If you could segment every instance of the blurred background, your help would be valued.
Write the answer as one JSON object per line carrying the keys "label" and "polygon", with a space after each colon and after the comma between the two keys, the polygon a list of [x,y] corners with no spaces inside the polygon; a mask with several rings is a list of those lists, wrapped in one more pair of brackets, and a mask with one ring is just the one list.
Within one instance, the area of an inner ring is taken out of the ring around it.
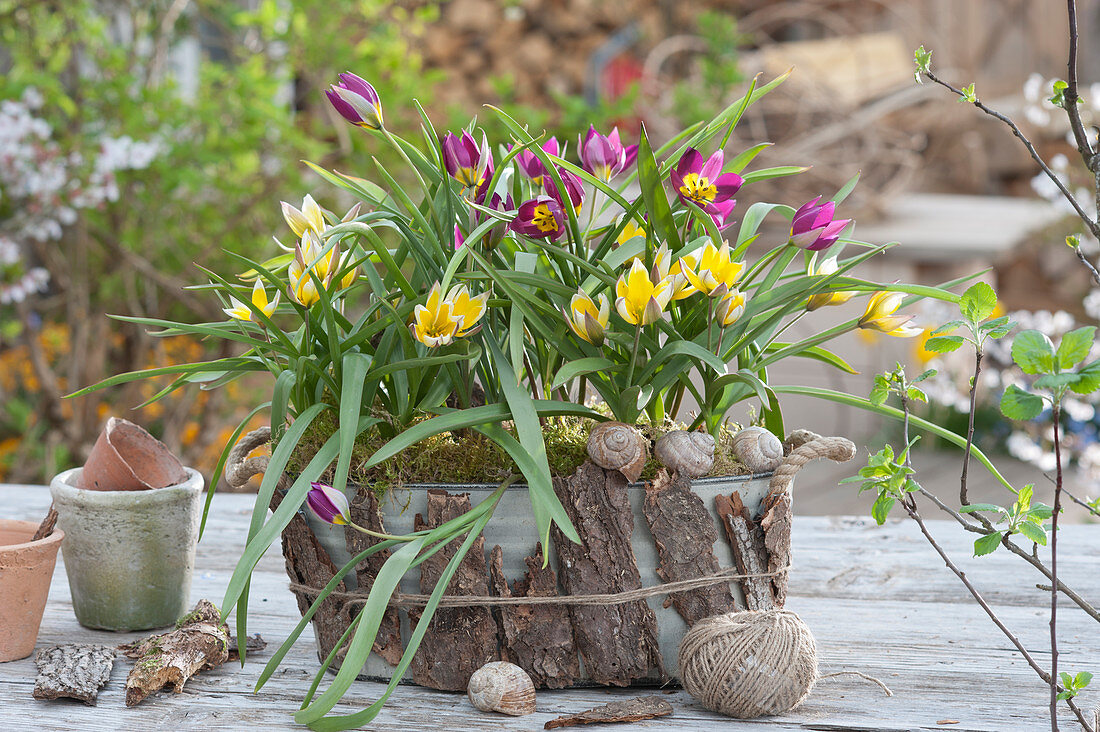
{"label": "blurred background", "polygon": [[[145,426],[200,470],[210,473],[229,434],[270,385],[237,382],[217,391],[181,390],[168,399],[135,409],[169,382],[150,382],[67,401],[62,395],[112,374],[219,355],[197,339],[156,339],[106,313],[203,321],[221,319],[217,303],[186,287],[205,279],[196,265],[231,274],[226,250],[261,258],[275,253],[272,235],[287,238],[278,201],[298,202],[309,192],[334,211],[348,206],[300,161],[371,177],[373,155],[389,168],[388,151],[338,118],[321,93],[339,71],[352,70],[378,87],[389,127],[415,137],[418,99],[439,131],[462,127],[489,102],[571,143],[590,123],[605,133],[615,124],[630,143],[643,123],[657,142],[741,96],[756,73],[770,78],[794,66],[793,77],[751,110],[726,148],[734,153],[763,140],[774,143],[758,163],[812,165],[804,175],[742,190],[737,210],[759,199],[798,205],[816,195],[830,196],[858,171],[863,180],[843,209],[863,241],[902,243],[863,271],[870,278],[940,283],[980,269],[1021,324],[1057,334],[1100,317],[1100,296],[1063,240],[1081,228],[1007,128],[939,88],[914,83],[913,49],[925,45],[939,74],[1016,119],[1073,190],[1091,183],[1066,137],[1064,117],[1048,103],[1052,80],[1065,73],[1067,29],[1063,3],[1046,0],[703,0],[412,0],[0,0],[0,482],[44,482],[61,469],[80,464],[108,415],[124,416]],[[867,393],[872,375],[896,362],[940,368],[925,415],[957,428],[966,426],[968,361],[933,360],[920,341],[851,335],[838,349],[863,373],[851,377],[790,363],[771,379]],[[978,415],[983,447],[1006,453],[1029,482],[1050,469],[1049,433],[997,417],[998,392],[1010,379],[1007,354],[996,352],[983,376],[986,395]],[[874,444],[891,428],[851,409],[794,400],[787,423]],[[1100,471],[1095,405],[1083,398],[1066,405],[1073,460],[1086,493]],[[1100,112],[1100,49],[1087,42],[1100,32],[1100,0],[1079,1],[1086,125]],[[931,307],[917,321],[932,328],[951,316]],[[483,113],[491,141],[507,139]],[[852,318],[855,302],[825,317]],[[821,512],[840,512],[827,494]]]}

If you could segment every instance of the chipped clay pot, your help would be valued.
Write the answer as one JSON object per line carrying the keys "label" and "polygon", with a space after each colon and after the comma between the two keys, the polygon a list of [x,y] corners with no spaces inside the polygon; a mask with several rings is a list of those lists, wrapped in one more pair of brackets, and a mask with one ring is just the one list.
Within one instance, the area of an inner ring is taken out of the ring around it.
{"label": "chipped clay pot", "polygon": [[82,469],[76,468],[57,475],[51,483],[51,493],[59,515],[57,524],[69,535],[62,551],[77,620],[86,627],[116,631],[139,630],[169,626],[187,612],[202,505],[203,475],[186,467],[186,480],[178,485],[144,490],[88,490],[79,487]]}
{"label": "chipped clay pot", "polygon": [[37,541],[31,541],[39,525],[28,521],[0,520],[0,663],[28,657],[34,649],[56,562],[57,552],[65,536],[63,531],[56,529],[49,536]]}

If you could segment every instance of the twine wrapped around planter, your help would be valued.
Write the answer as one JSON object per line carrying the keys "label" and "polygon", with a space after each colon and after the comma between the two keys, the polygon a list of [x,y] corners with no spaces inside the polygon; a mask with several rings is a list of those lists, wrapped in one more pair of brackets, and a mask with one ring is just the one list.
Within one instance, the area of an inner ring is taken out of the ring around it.
{"label": "twine wrapped around planter", "polygon": [[[714,556],[714,506],[707,508],[688,482],[666,474],[646,486],[644,516],[631,519],[625,479],[587,463],[571,478],[555,478],[554,488],[583,540],[579,546],[555,535],[559,573],[543,565],[541,549],[526,560],[529,571],[516,592],[501,571],[500,547],[493,548],[488,574],[485,566],[490,547],[477,543],[463,562],[478,566],[481,579],[451,584],[416,658],[426,655],[419,671],[415,660],[411,672],[415,683],[443,689],[465,688],[466,669],[451,669],[436,677],[432,668],[465,663],[456,658],[482,652],[481,645],[455,650],[454,643],[470,642],[470,631],[487,629],[493,654],[503,654],[523,666],[539,686],[557,688],[579,681],[578,657],[584,660],[585,676],[594,683],[619,685],[667,678],[658,646],[656,617],[645,599],[664,594],[688,627],[703,618],[737,609],[728,585],[738,581],[747,592],[748,584],[767,585],[768,607],[782,608],[790,566],[790,485],[796,473],[808,462],[819,457],[840,461],[850,459],[856,451],[851,441],[799,431],[789,437],[784,461],[772,475],[759,517],[746,515],[741,519],[755,538],[755,564],[745,566],[735,545],[736,567],[722,567]],[[283,531],[283,548],[291,588],[304,615],[338,570],[299,511]],[[338,583],[313,616],[320,656],[330,653],[364,602],[378,567],[359,566],[356,571],[359,591]],[[411,623],[416,623],[429,595],[397,592],[392,599],[382,627],[390,629],[385,640],[376,640],[374,651],[393,665],[403,652],[397,608],[407,611]],[[268,467],[268,457],[247,455],[270,441],[270,429],[262,428],[246,435],[229,453],[226,480],[237,488]],[[648,523],[660,562],[656,571],[662,583],[644,585],[639,579],[629,528],[623,537],[614,516],[625,512],[626,528],[640,520]],[[429,513],[434,504],[437,520],[446,520],[470,500],[465,495],[428,491]],[[292,481],[283,475],[269,506],[275,510]],[[698,549],[709,560],[674,563],[682,556],[695,557]],[[434,580],[427,579],[421,567],[421,594],[431,590]],[[435,632],[439,654],[424,650]],[[376,511],[377,502],[369,491],[361,496]],[[515,658],[533,652],[552,655],[544,658]],[[348,545],[360,540],[357,532],[348,531]],[[680,639],[661,638],[661,650]],[[689,517],[694,524],[677,524]]]}

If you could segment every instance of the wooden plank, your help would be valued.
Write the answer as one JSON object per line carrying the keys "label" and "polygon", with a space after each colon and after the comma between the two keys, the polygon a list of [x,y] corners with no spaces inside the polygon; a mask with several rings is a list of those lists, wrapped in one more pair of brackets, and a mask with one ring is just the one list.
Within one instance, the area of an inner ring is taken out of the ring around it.
{"label": "wooden plank", "polygon": [[[803,706],[782,717],[735,723],[738,732],[783,732],[797,730],[978,730],[995,732],[1043,729],[1047,692],[907,522],[892,522],[880,528],[868,519],[835,519],[797,516],[793,525],[794,564],[787,607],[801,615],[816,636],[822,673],[854,669],[876,676],[893,688],[895,696],[887,699],[875,686],[851,677],[822,680]],[[310,628],[259,694],[252,690],[265,661],[298,620],[277,547],[262,558],[253,577],[249,627],[275,645],[242,667],[229,663],[191,679],[182,694],[160,693],[136,708],[125,709],[123,682],[131,662],[120,658],[94,709],[71,703],[36,701],[31,696],[35,675],[33,658],[0,665],[0,699],[5,700],[6,723],[10,729],[116,731],[120,729],[301,730],[291,719],[317,666]],[[594,689],[539,691],[537,713],[517,719],[474,712],[463,695],[401,686],[371,728],[407,732],[423,732],[426,725],[442,730],[531,730],[555,717],[641,694],[637,689]],[[949,523],[933,521],[931,530],[1043,664],[1048,662],[1045,615],[1048,596],[1032,588],[1037,576],[1004,550],[982,558],[970,557],[972,537]],[[191,602],[203,597],[219,602],[243,542],[253,496],[216,495],[206,536],[199,548]],[[142,633],[109,633],[84,629],[75,622],[63,567],[58,565],[38,642],[39,648],[55,643],[100,643],[112,645],[138,638]],[[1095,557],[1100,554],[1100,526],[1074,525],[1062,530],[1060,566],[1086,596],[1100,597],[1100,573],[1095,572]],[[1094,621],[1069,609],[1059,619],[1063,667],[1076,670],[1092,668],[1100,650]],[[676,710],[668,719],[616,726],[625,732],[666,729],[702,732],[730,722],[699,707],[683,691],[661,692]],[[0,503],[9,517],[40,520],[49,504],[48,490],[0,487]],[[356,682],[340,707],[345,712],[366,707],[382,693],[382,684]],[[1086,710],[1100,702],[1099,692],[1086,689],[1079,701]],[[936,725],[942,719],[959,720],[958,725]],[[1067,715],[1063,729],[1075,728]]]}

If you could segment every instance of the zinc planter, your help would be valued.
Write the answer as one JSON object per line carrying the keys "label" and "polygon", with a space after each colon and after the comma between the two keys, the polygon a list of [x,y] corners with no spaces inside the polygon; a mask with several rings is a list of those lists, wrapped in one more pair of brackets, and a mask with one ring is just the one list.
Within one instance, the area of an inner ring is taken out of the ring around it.
{"label": "zinc planter", "polygon": [[68,536],[62,551],[77,620],[85,627],[118,631],[141,630],[170,626],[189,609],[189,598],[202,505],[203,476],[193,469],[186,467],[187,479],[178,485],[145,490],[109,491],[80,489],[81,468],[60,473],[51,483],[51,493],[59,515],[58,524]]}
{"label": "zinc planter", "polygon": [[51,535],[37,541],[31,541],[39,525],[28,521],[0,520],[0,663],[28,657],[34,649],[56,562],[57,552],[65,536],[63,531],[55,529]]}

